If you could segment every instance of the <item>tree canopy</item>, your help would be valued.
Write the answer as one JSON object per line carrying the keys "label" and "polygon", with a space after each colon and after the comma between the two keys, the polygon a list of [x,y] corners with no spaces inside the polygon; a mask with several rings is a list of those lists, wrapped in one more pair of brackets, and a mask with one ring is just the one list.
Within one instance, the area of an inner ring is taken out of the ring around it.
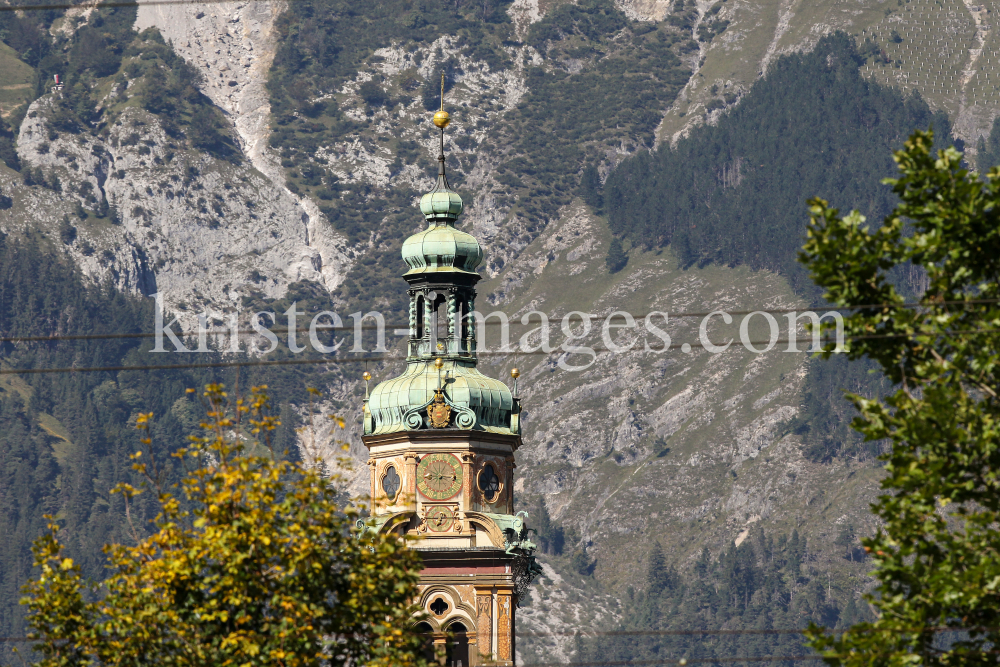
{"label": "tree canopy", "polygon": [[[157,492],[162,509],[154,533],[143,539],[133,527],[134,545],[112,544],[105,547],[112,574],[100,585],[84,580],[79,565],[65,555],[55,520],[50,517],[50,531],[35,542],[34,553],[41,576],[27,584],[24,602],[30,609],[29,619],[45,667],[64,665],[359,665],[403,667],[421,665],[419,636],[410,630],[420,559],[399,537],[365,535],[356,529],[357,511],[336,503],[337,491],[316,465],[279,460],[268,443],[279,420],[269,414],[265,387],[254,389],[248,399],[231,400],[220,385],[209,385],[203,394],[208,410],[202,433],[174,455],[191,466],[179,485],[182,498],[161,487],[157,462],[149,458],[149,435],[141,439],[146,449],[133,455],[137,471],[149,478],[148,490]],[[128,501],[144,491],[123,482],[115,489]],[[147,433],[152,413],[140,414],[137,428]]]}
{"label": "tree canopy", "polygon": [[[877,588],[867,599],[880,612],[877,621],[855,625],[837,639],[813,626],[811,644],[822,651],[831,665],[980,665],[999,662],[994,648],[1000,638],[1000,404],[997,400],[1000,310],[1000,168],[991,169],[984,180],[962,167],[963,155],[953,147],[934,152],[931,132],[915,132],[895,156],[900,177],[887,180],[900,202],[874,230],[857,210],[843,217],[823,199],[811,200],[811,222],[801,260],[832,303],[856,310],[845,320],[849,358],[873,360],[895,387],[885,398],[847,395],[860,413],[852,425],[870,441],[889,441],[891,450],[881,457],[885,464],[884,492],[872,506],[883,527],[863,543],[876,565]],[[888,277],[890,270],[909,264],[925,270],[928,284],[915,308]],[[822,354],[833,355],[833,343]]]}

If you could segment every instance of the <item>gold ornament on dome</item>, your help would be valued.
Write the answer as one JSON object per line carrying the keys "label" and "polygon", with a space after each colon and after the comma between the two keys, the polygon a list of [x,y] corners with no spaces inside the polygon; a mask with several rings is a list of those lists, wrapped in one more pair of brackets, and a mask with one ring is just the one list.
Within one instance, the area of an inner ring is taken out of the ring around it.
{"label": "gold ornament on dome", "polygon": [[434,400],[428,408],[428,416],[431,428],[444,428],[449,425],[451,412],[451,407],[445,402],[442,390],[436,389]]}
{"label": "gold ornament on dome", "polygon": [[433,119],[434,125],[443,130],[450,122],[450,117],[447,111],[444,111],[443,104],[445,81],[445,75],[442,71],[441,78],[441,106],[439,111],[434,114]]}
{"label": "gold ornament on dome", "polygon": [[440,110],[434,114],[433,119],[433,124],[439,128],[444,129],[450,122],[450,117],[448,111]]}

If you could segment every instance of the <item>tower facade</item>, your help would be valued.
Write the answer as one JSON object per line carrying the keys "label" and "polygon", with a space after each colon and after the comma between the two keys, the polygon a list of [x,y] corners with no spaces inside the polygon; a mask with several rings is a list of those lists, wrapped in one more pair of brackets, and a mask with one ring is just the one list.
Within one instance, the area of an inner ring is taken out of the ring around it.
{"label": "tower facade", "polygon": [[540,569],[535,562],[523,511],[516,514],[513,503],[514,455],[521,443],[519,401],[505,383],[482,374],[477,367],[476,330],[474,318],[478,266],[484,255],[476,238],[454,227],[464,205],[460,196],[449,187],[445,171],[444,132],[449,117],[442,109],[433,118],[441,133],[438,182],[423,198],[419,206],[429,226],[406,240],[402,248],[409,299],[409,334],[406,367],[401,375],[378,384],[364,400],[364,443],[370,451],[371,531],[412,536],[423,560],[419,603],[428,619],[420,629],[446,648],[449,667],[515,665],[514,631],[516,603]]}

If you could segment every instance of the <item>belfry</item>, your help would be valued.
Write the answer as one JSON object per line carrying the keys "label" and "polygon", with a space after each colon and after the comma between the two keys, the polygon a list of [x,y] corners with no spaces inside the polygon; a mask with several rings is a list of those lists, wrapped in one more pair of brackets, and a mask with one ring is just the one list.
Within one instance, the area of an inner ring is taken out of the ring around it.
{"label": "belfry", "polygon": [[476,238],[454,227],[464,205],[460,196],[450,188],[445,172],[444,131],[450,120],[443,107],[433,118],[442,135],[437,184],[419,202],[428,227],[407,239],[402,248],[409,299],[409,334],[406,367],[401,375],[378,384],[364,400],[364,443],[370,451],[371,530],[419,537],[414,546],[423,558],[419,604],[429,617],[422,630],[446,648],[449,667],[515,665],[514,629],[516,604],[540,569],[535,562],[523,512],[515,514],[513,503],[514,454],[520,444],[520,405],[516,395],[518,370],[513,368],[514,393],[502,382],[482,374],[477,367],[476,328],[473,314],[483,252]]}

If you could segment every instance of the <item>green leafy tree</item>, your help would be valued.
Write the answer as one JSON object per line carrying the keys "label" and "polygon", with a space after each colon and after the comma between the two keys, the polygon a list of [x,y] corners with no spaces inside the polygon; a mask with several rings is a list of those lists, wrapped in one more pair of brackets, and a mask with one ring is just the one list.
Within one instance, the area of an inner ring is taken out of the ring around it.
{"label": "green leafy tree", "polygon": [[[50,518],[50,531],[35,542],[34,552],[41,575],[25,587],[29,618],[42,666],[73,665],[359,665],[404,667],[419,664],[420,637],[409,631],[418,576],[418,555],[397,537],[364,537],[354,528],[357,512],[337,505],[335,488],[312,466],[277,459],[266,443],[279,421],[269,413],[264,387],[254,390],[249,400],[231,403],[220,385],[209,385],[204,394],[208,409],[203,435],[190,437],[192,445],[175,453],[181,460],[196,463],[180,482],[184,500],[160,489],[161,512],[155,523],[157,532],[142,540],[133,527],[135,546],[107,545],[111,574],[99,587],[82,579],[79,565],[65,555],[54,520]],[[159,488],[157,466],[135,453],[135,467]],[[129,501],[142,491],[124,482],[115,489]],[[140,414],[137,426],[147,434],[152,414]]]}
{"label": "green leafy tree", "polygon": [[[892,449],[881,457],[885,464],[884,492],[872,506],[883,526],[863,544],[874,560],[878,585],[868,599],[880,616],[874,622],[856,624],[836,639],[813,625],[809,636],[812,646],[823,651],[830,665],[982,665],[1000,662],[994,649],[1000,639],[1000,408],[997,400],[1000,310],[1000,169],[991,169],[984,180],[962,168],[962,154],[952,147],[934,152],[932,132],[916,132],[894,156],[901,176],[886,180],[901,201],[876,230],[856,210],[843,218],[822,199],[810,200],[812,220],[801,259],[832,303],[857,309],[845,322],[849,340],[848,357],[873,359],[894,385],[895,391],[884,398],[847,395],[860,413],[852,425],[870,441],[889,441]],[[909,263],[927,272],[928,285],[917,308],[909,308],[886,273]],[[942,636],[941,628],[968,629]],[[823,354],[833,355],[832,342]]]}

